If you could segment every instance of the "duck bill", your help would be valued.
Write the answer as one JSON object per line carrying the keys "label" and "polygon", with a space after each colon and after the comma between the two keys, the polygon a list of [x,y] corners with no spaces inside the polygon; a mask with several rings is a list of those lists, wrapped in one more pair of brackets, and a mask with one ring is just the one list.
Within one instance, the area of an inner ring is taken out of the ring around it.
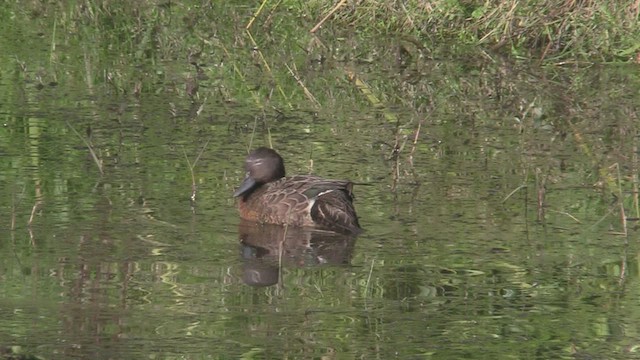
{"label": "duck bill", "polygon": [[234,192],[233,196],[236,197],[240,196],[244,194],[254,187],[256,184],[255,180],[253,179],[249,176],[247,176],[240,185],[238,189]]}

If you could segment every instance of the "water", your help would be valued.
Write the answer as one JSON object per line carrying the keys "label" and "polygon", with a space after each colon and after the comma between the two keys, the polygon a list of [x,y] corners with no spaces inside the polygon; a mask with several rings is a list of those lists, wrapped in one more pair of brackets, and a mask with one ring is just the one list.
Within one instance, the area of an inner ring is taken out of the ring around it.
{"label": "water", "polygon": [[[40,85],[36,78],[47,74],[35,64],[45,62],[36,43],[32,49],[16,48],[2,56],[0,83],[2,122],[0,133],[0,227],[0,358],[39,356],[43,358],[382,358],[625,358],[638,355],[634,325],[639,322],[636,212],[632,196],[637,172],[637,68],[549,69],[510,64],[508,76],[499,78],[504,64],[454,60],[417,62],[406,71],[420,71],[407,79],[383,62],[355,67],[367,82],[360,84],[335,79],[340,66],[314,68],[306,83],[322,104],[318,109],[301,96],[293,108],[273,98],[267,108],[247,97],[216,97],[218,90],[242,94],[244,87],[220,89],[213,78],[217,68],[205,68],[211,79],[200,84],[200,98],[192,101],[175,83],[191,65],[167,61],[150,69],[165,80],[144,82],[141,95],[120,92],[107,83],[93,84],[71,69]],[[279,227],[258,230],[239,221],[231,194],[243,177],[242,163],[249,147],[272,144],[284,156],[288,173],[310,173],[356,181],[356,205],[365,233],[354,239],[292,229],[286,236]],[[371,89],[387,106],[377,108],[363,92]],[[29,66],[17,70],[10,54]],[[621,222],[621,203],[628,223]],[[282,248],[274,239],[287,238]],[[97,74],[101,66],[87,64]],[[101,175],[92,150],[103,168]]]}

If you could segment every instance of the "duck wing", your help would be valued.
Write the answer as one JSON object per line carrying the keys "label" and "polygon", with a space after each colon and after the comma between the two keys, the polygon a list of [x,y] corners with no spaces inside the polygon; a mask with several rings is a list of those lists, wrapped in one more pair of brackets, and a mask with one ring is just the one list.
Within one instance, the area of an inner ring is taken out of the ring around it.
{"label": "duck wing", "polygon": [[262,220],[267,222],[300,226],[313,226],[342,233],[355,234],[361,231],[353,203],[353,196],[352,191],[353,185],[350,181],[326,179],[321,177],[309,175],[288,177],[269,184],[262,194],[256,198],[261,198]]}
{"label": "duck wing", "polygon": [[321,227],[343,233],[355,234],[361,232],[361,230],[356,212],[353,203],[353,196],[352,189],[354,184],[349,181],[323,179],[315,183],[303,193],[310,198],[315,199],[310,209],[310,214],[313,221]]}

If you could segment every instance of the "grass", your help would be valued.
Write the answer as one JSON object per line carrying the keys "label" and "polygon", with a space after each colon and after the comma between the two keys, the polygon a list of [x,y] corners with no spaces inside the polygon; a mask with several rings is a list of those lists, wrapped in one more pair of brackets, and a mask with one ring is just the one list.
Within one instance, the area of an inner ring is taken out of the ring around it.
{"label": "grass", "polygon": [[436,47],[442,43],[457,45],[477,45],[517,57],[531,57],[546,61],[558,62],[570,60],[599,61],[628,61],[639,48],[636,39],[640,30],[638,19],[640,2],[636,0],[613,2],[568,0],[564,1],[456,1],[446,0],[422,1],[385,1],[351,2],[336,11],[333,5],[328,4],[318,10],[311,5],[300,10],[304,16],[320,17],[315,11],[334,15],[328,22],[339,28],[350,28],[374,36],[385,35],[408,36],[427,47]]}
{"label": "grass", "polygon": [[477,1],[465,0],[398,1],[394,0],[354,1],[321,1],[265,0],[248,7],[220,2],[187,1],[179,3],[150,1],[130,2],[121,0],[109,1],[80,1],[45,2],[32,1],[25,5],[15,0],[1,15],[33,20],[55,19],[61,28],[58,32],[82,37],[85,26],[100,30],[100,45],[112,51],[126,51],[138,58],[144,58],[154,54],[165,56],[183,55],[198,48],[202,49],[226,37],[237,39],[236,43],[242,45],[248,41],[246,35],[258,36],[273,41],[299,39],[314,33],[321,37],[330,34],[345,36],[354,32],[364,38],[373,38],[381,36],[404,37],[427,49],[435,51],[440,47],[457,48],[464,46],[478,46],[519,58],[533,58],[544,62],[561,63],[569,61],[632,61],[640,49],[638,45],[640,0],[607,1],[585,0]]}

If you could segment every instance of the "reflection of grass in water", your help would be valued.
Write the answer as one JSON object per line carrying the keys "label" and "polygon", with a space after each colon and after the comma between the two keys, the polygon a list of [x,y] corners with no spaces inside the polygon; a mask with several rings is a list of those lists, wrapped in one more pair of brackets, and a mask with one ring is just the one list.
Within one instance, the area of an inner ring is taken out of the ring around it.
{"label": "reflection of grass in water", "polygon": [[0,358],[4,359],[21,360],[42,360],[46,358],[35,355],[28,354],[22,346],[14,345],[12,346],[5,346],[0,349]]}
{"label": "reflection of grass in water", "polygon": [[203,145],[192,164],[183,146],[183,153],[189,169],[192,182],[191,186],[192,186],[190,199],[193,205],[196,200],[197,186],[195,174],[194,169],[206,148],[210,141],[210,139]]}
{"label": "reflection of grass in water", "polygon": [[66,123],[75,135],[81,139],[87,148],[92,157],[92,158],[98,169],[101,175],[104,175],[102,160],[100,159],[95,151],[94,146],[90,143],[91,139],[86,139],[67,121]]}

